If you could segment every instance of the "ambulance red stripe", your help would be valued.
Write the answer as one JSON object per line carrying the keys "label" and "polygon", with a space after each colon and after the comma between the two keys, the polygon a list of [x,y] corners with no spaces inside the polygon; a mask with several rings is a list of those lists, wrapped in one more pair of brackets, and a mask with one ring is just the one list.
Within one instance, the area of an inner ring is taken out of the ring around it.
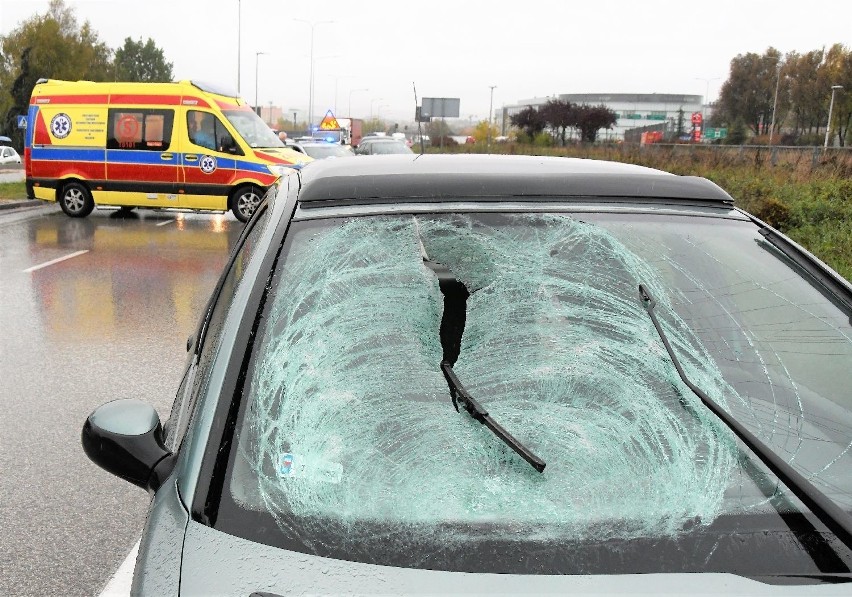
{"label": "ambulance red stripe", "polygon": [[160,95],[123,94],[109,95],[69,95],[47,96],[33,96],[30,101],[31,104],[45,105],[58,104],[71,104],[75,105],[90,104],[106,104],[113,108],[119,108],[123,105],[188,105],[209,108],[209,102],[197,96]]}

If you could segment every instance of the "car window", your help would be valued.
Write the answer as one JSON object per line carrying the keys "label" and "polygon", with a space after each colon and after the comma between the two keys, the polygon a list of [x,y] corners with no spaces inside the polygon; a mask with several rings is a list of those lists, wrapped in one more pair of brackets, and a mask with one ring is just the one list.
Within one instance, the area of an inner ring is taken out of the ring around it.
{"label": "car window", "polygon": [[175,450],[179,447],[189,425],[196,398],[205,386],[209,378],[210,368],[217,353],[226,315],[237,289],[243,278],[247,265],[257,246],[257,242],[269,218],[269,209],[264,209],[250,221],[240,243],[236,245],[228,267],[223,273],[212,308],[209,312],[201,341],[197,362],[192,364],[185,374],[177,393],[168,422],[165,427],[165,436],[168,448]]}
{"label": "car window", "polygon": [[[801,513],[806,510],[682,384],[641,302],[637,286],[649,288],[657,302],[656,313],[690,378],[845,509],[852,507],[851,398],[852,335],[849,316],[805,279],[747,221],[697,217],[584,213],[576,217],[564,214],[486,214],[359,217],[294,223],[278,266],[250,367],[216,528],[226,532],[293,550],[385,565],[502,573],[732,572],[745,575],[848,570],[852,553],[835,550]],[[448,356],[444,319],[462,310],[463,329],[454,370],[467,389],[503,427],[548,463],[539,474],[474,419],[456,410],[439,364]],[[432,264],[441,264],[469,293],[463,304],[447,302]],[[767,550],[781,555],[767,563]]]}

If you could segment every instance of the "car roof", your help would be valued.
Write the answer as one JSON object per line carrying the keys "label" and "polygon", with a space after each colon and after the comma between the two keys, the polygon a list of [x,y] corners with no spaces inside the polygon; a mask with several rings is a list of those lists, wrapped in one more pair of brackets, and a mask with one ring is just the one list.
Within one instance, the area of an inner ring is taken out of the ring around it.
{"label": "car roof", "polygon": [[299,198],[303,208],[395,201],[399,202],[472,199],[489,201],[512,200],[531,201],[576,198],[621,198],[709,203],[731,208],[734,199],[712,182],[701,177],[678,176],[659,170],[623,163],[572,158],[493,155],[411,155],[373,156],[372,160],[317,161],[307,165],[300,172],[301,188]]}

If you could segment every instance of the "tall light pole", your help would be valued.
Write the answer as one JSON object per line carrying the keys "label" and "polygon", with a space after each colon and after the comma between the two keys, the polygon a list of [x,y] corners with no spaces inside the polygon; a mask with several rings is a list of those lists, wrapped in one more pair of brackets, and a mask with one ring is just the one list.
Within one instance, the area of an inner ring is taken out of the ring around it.
{"label": "tall light pole", "polygon": [[350,90],[349,94],[348,111],[347,117],[352,118],[351,101],[353,92],[369,91],[369,89],[367,88],[360,88],[358,89],[354,89]]}
{"label": "tall light pole", "polygon": [[241,95],[240,94],[240,86],[241,80],[240,73],[241,51],[241,0],[238,0],[238,37],[237,50],[238,48],[237,57],[237,96]]}
{"label": "tall light pole", "polygon": [[487,138],[486,147],[486,151],[489,152],[490,150],[491,130],[492,126],[493,102],[493,92],[497,85],[490,86],[490,98],[488,120]]}
{"label": "tall light pole", "polygon": [[830,128],[831,126],[831,121],[834,99],[835,95],[835,91],[844,89],[841,85],[834,85],[830,88],[832,90],[826,131],[824,144],[824,148],[827,149],[828,145]]}
{"label": "tall light pole", "polygon": [[782,66],[780,59],[777,65],[776,80],[776,86],[774,98],[772,116],[770,128],[769,140],[768,144],[771,149],[776,117],[777,103],[779,87],[780,83],[780,78]]}
{"label": "tall light pole", "polygon": [[257,110],[258,104],[258,72],[259,56],[268,54],[265,52],[256,52],[256,62],[255,85],[255,110]]}
{"label": "tall light pole", "polygon": [[313,120],[314,84],[314,31],[316,26],[322,24],[330,24],[335,22],[333,21],[310,21],[302,19],[293,19],[294,21],[306,23],[311,27],[310,50],[310,66],[309,89],[308,123],[309,130],[312,128]]}

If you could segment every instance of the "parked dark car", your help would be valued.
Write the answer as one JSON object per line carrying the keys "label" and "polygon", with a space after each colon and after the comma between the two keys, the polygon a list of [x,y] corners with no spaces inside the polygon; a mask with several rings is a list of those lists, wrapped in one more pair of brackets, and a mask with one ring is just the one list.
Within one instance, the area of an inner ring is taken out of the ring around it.
{"label": "parked dark car", "polygon": [[364,137],[355,150],[356,155],[377,155],[400,154],[412,154],[413,152],[407,144],[400,140],[389,137]]}
{"label": "parked dark car", "polygon": [[107,403],[87,418],[82,445],[96,464],[154,494],[135,565],[134,590],[142,594],[429,593],[695,594],[849,595],[852,563],[852,325],[852,285],[782,234],[737,208],[728,194],[708,180],[615,163],[558,158],[457,155],[423,155],[316,161],[280,179],[246,226],[189,346],[188,366],[168,421],[162,427],[153,408],[133,398]]}

